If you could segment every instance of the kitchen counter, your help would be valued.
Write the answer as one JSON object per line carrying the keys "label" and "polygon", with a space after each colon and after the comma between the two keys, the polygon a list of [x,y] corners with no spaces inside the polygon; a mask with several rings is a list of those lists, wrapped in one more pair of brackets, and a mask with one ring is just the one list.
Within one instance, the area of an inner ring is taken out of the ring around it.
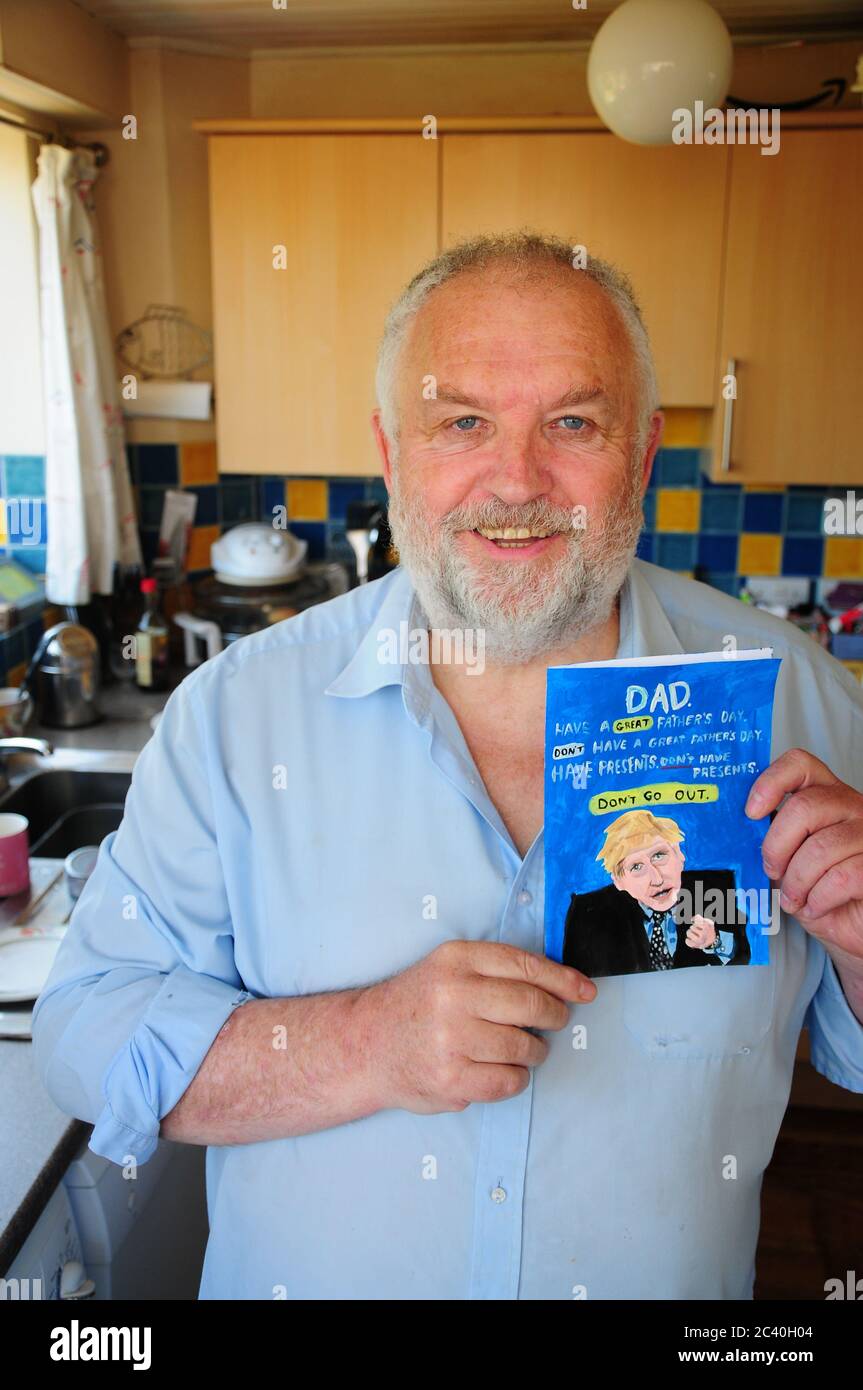
{"label": "kitchen counter", "polygon": [[[31,1042],[0,1039],[0,1277],[5,1274],[91,1128],[61,1112],[46,1093],[36,1073]],[[55,750],[48,758],[18,753],[6,757],[11,787],[35,772],[58,767],[129,771],[151,734],[150,719],[163,708],[170,692],[146,693],[130,682],[118,683],[102,690],[100,703],[105,717],[98,723],[78,730],[48,729],[33,721],[26,729],[26,736],[49,739]],[[188,672],[178,668],[171,679],[175,686]]]}

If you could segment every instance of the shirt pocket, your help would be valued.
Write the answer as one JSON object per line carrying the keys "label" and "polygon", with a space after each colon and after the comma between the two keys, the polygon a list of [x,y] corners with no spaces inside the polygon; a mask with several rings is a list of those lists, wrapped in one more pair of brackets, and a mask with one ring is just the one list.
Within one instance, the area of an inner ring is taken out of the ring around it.
{"label": "shirt pocket", "polygon": [[716,966],[629,975],[624,980],[623,1019],[626,1028],[641,1050],[652,1058],[669,1061],[722,1059],[745,1055],[762,1046],[773,1024],[776,962],[763,966]]}

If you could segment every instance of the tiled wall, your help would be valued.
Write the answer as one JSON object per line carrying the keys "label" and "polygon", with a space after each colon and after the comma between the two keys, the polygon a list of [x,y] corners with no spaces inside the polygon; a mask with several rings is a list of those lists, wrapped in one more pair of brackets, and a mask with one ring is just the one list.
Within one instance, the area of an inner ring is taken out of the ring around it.
{"label": "tiled wall", "polygon": [[[708,482],[705,411],[668,412],[664,447],[659,453],[645,502],[645,526],[638,553],[665,567],[694,575],[727,592],[737,594],[747,576],[782,575],[811,578],[863,580],[863,537],[823,536],[822,521],[825,498],[845,494],[845,487],[746,487]],[[215,443],[128,445],[128,456],[140,521],[144,558],[148,564],[155,554],[165,488],[179,487],[196,492],[198,504],[189,560],[190,574],[210,569],[210,546],[223,530],[244,520],[271,519],[275,505],[285,505],[292,531],[308,541],[310,558],[353,559],[344,535],[346,509],[351,500],[387,497],[382,478],[297,479],[218,473]],[[1,498],[44,498],[44,470],[41,458],[0,458]],[[0,529],[0,554],[10,555],[38,574],[44,573],[46,530],[43,500],[35,502],[33,541],[25,544],[20,531]],[[0,638],[0,683],[15,683],[43,625],[33,621]]]}

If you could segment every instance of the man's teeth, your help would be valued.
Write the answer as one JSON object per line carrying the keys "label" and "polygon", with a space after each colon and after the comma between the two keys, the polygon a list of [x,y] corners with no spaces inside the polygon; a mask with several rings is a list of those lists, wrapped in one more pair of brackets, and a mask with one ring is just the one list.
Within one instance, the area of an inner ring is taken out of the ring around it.
{"label": "man's teeth", "polygon": [[526,528],[518,527],[490,529],[478,528],[478,533],[485,538],[498,542],[528,544],[537,539],[545,538],[552,533],[548,531],[532,531]]}

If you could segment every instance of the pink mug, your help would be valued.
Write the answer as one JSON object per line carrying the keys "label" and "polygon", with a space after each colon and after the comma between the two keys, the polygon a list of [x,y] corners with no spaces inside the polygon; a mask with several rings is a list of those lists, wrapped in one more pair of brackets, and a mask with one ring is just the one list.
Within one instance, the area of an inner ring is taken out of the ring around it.
{"label": "pink mug", "polygon": [[30,890],[28,821],[26,817],[13,813],[0,813],[0,897],[6,897]]}

